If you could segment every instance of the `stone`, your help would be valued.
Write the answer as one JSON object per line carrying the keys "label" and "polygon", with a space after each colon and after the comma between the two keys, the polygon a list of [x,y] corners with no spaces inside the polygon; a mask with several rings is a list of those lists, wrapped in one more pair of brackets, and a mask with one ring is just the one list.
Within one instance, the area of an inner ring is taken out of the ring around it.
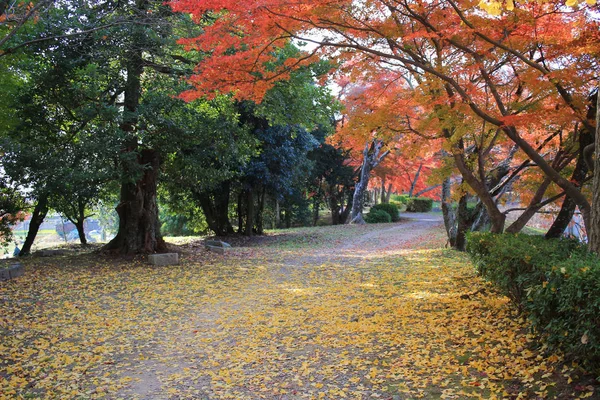
{"label": "stone", "polygon": [[224,254],[230,248],[225,247],[215,246],[209,245],[204,246],[209,250],[220,254]]}
{"label": "stone", "polygon": [[152,254],[148,256],[148,262],[152,265],[158,266],[179,265],[179,257],[178,253],[162,253],[160,254]]}
{"label": "stone", "polygon": [[24,275],[24,268],[22,264],[17,262],[10,265],[8,269],[10,274],[10,278],[13,279]]}
{"label": "stone", "polygon": [[206,247],[212,246],[212,247],[231,248],[231,245],[225,242],[218,240],[205,240],[204,242]]}
{"label": "stone", "polygon": [[205,248],[211,251],[223,254],[228,250],[231,249],[231,245],[225,242],[218,240],[205,240],[204,243],[205,244]]}
{"label": "stone", "polygon": [[0,267],[0,281],[5,281],[11,279],[9,269],[7,268]]}
{"label": "stone", "polygon": [[56,250],[41,250],[35,253],[42,257],[49,257],[59,255],[65,255],[67,251],[58,249]]}

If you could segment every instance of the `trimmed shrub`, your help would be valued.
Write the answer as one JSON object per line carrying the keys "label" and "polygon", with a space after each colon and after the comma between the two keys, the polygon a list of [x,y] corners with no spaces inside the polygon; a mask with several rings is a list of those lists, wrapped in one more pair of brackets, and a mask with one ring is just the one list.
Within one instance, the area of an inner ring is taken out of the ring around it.
{"label": "trimmed shrub", "polygon": [[521,234],[497,234],[477,232],[470,232],[467,237],[467,250],[474,262],[480,275],[497,285],[504,294],[520,306],[524,297],[527,288],[540,283],[543,279],[545,272],[553,265],[568,258],[574,250],[580,247],[576,241],[570,240],[547,240],[540,236],[532,236]]}
{"label": "trimmed shrub", "polygon": [[382,210],[389,214],[391,216],[391,220],[392,222],[396,222],[400,220],[398,207],[395,205],[390,203],[386,204],[387,203],[383,203],[381,204],[377,204],[371,207],[370,212],[373,211],[378,210]]}
{"label": "trimmed shrub", "polygon": [[428,212],[432,210],[433,200],[428,198],[409,198],[407,202],[407,206],[406,211],[409,212]]}
{"label": "trimmed shrub", "polygon": [[402,204],[405,205],[407,204],[409,197],[408,195],[404,194],[400,195],[392,195],[390,198],[391,201],[397,202]]}
{"label": "trimmed shrub", "polygon": [[481,233],[468,234],[467,249],[482,276],[491,281],[505,294],[517,303],[520,309],[527,317],[534,331],[538,332],[550,350],[560,350],[571,358],[582,362],[589,368],[600,374],[600,258],[587,252],[584,246],[573,240],[547,240],[539,236]]}
{"label": "trimmed shrub", "polygon": [[380,210],[375,209],[375,210],[371,209],[367,215],[365,217],[365,222],[370,223],[387,223],[391,222],[392,219],[390,215],[385,211],[380,209]]}
{"label": "trimmed shrub", "polygon": [[547,271],[542,282],[530,288],[526,306],[528,317],[536,331],[542,333],[550,348],[562,350],[572,358],[585,361],[586,365],[600,372],[600,260],[597,256],[590,254],[577,254],[576,256],[558,263]]}

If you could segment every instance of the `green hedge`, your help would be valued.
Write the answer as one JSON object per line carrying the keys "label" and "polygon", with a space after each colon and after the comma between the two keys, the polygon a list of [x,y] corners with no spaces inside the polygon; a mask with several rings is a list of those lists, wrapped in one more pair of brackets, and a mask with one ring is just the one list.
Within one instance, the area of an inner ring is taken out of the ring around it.
{"label": "green hedge", "polygon": [[396,222],[400,219],[398,207],[394,204],[390,204],[382,203],[381,204],[377,204],[371,207],[370,212],[377,210],[381,210],[386,212],[387,213],[391,216],[391,220],[392,222]]}
{"label": "green hedge", "polygon": [[365,222],[370,223],[387,223],[391,222],[392,219],[390,215],[386,211],[380,210],[375,210],[371,209],[367,215],[365,217]]}
{"label": "green hedge", "polygon": [[392,195],[390,198],[391,201],[397,202],[402,204],[405,205],[407,204],[409,197],[408,195],[404,194],[400,195]]}
{"label": "green hedge", "polygon": [[499,287],[501,291],[517,303],[522,312],[526,315],[534,330],[540,334],[550,349],[563,351],[572,358],[583,362],[592,369],[600,373],[600,258],[586,252],[585,248],[573,240],[547,240],[539,236],[480,233],[471,233],[468,237],[467,248],[481,275]]}
{"label": "green hedge", "polygon": [[428,212],[432,210],[433,200],[428,198],[409,198],[407,202],[407,206],[406,211],[409,212]]}

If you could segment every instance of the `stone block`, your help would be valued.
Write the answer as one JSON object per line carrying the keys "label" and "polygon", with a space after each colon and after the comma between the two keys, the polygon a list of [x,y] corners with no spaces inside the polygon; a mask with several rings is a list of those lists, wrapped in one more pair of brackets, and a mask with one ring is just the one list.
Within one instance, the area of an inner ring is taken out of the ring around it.
{"label": "stone block", "polygon": [[162,253],[160,254],[152,254],[148,256],[148,262],[152,265],[158,266],[179,265],[179,260],[178,253]]}
{"label": "stone block", "polygon": [[42,257],[50,257],[60,255],[64,255],[68,253],[64,250],[57,249],[55,250],[41,250],[35,253],[38,255]]}
{"label": "stone block", "polygon": [[227,248],[231,248],[231,245],[225,242],[218,240],[205,240],[204,243],[207,248],[212,246],[213,247]]}
{"label": "stone block", "polygon": [[206,245],[205,247],[209,250],[215,252],[220,253],[218,254],[223,254],[231,248],[229,247],[224,247],[218,246]]}
{"label": "stone block", "polygon": [[3,281],[11,279],[9,270],[8,268],[0,267],[0,281]]}
{"label": "stone block", "polygon": [[17,262],[10,265],[8,269],[10,274],[10,278],[13,279],[24,275],[24,268],[22,264]]}

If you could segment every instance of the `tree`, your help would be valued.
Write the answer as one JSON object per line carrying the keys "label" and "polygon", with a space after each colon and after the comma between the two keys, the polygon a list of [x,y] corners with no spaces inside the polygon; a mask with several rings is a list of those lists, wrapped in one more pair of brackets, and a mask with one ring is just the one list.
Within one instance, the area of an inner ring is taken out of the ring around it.
{"label": "tree", "polygon": [[[180,2],[173,4],[176,9],[199,14],[209,10],[216,12],[227,8],[227,13],[208,28],[201,39],[189,39],[184,43],[212,52],[213,57],[202,64],[202,76],[194,80],[199,93],[207,93],[214,89],[235,90],[238,97],[260,98],[275,79],[285,79],[290,70],[322,54],[335,57],[352,77],[386,73],[414,83],[425,86],[422,91],[432,104],[437,105],[435,115],[440,120],[447,139],[459,144],[460,134],[456,129],[465,117],[477,118],[497,128],[500,134],[518,146],[543,172],[550,180],[573,198],[582,212],[589,228],[591,207],[586,195],[536,150],[535,139],[528,137],[528,127],[538,123],[564,125],[577,121],[591,133],[592,125],[586,117],[585,106],[596,69],[594,58],[588,56],[598,41],[597,17],[584,7],[567,12],[548,4],[526,3],[497,17],[480,13],[473,2],[444,0],[432,3],[416,1],[397,2],[375,1],[357,8],[352,2],[323,3],[317,1],[295,5],[282,2],[236,2],[235,6],[226,1]],[[282,68],[266,71],[260,68],[270,59],[270,48],[293,37],[316,45],[314,51],[289,62]],[[467,182],[479,195],[494,223],[494,231],[502,231],[504,220],[480,179],[472,179],[463,161],[465,146],[452,146],[452,153]],[[216,73],[233,64],[238,67],[217,80]],[[232,25],[241,35],[226,35]],[[320,31],[320,38],[310,34],[315,30]]]}
{"label": "tree", "polygon": [[385,157],[389,154],[389,150],[382,151],[384,144],[382,140],[374,139],[371,141],[366,143],[363,152],[363,161],[360,170],[360,177],[355,189],[353,197],[352,209],[350,223],[365,224],[362,214],[364,197],[364,194],[368,186],[371,171],[381,163]]}

